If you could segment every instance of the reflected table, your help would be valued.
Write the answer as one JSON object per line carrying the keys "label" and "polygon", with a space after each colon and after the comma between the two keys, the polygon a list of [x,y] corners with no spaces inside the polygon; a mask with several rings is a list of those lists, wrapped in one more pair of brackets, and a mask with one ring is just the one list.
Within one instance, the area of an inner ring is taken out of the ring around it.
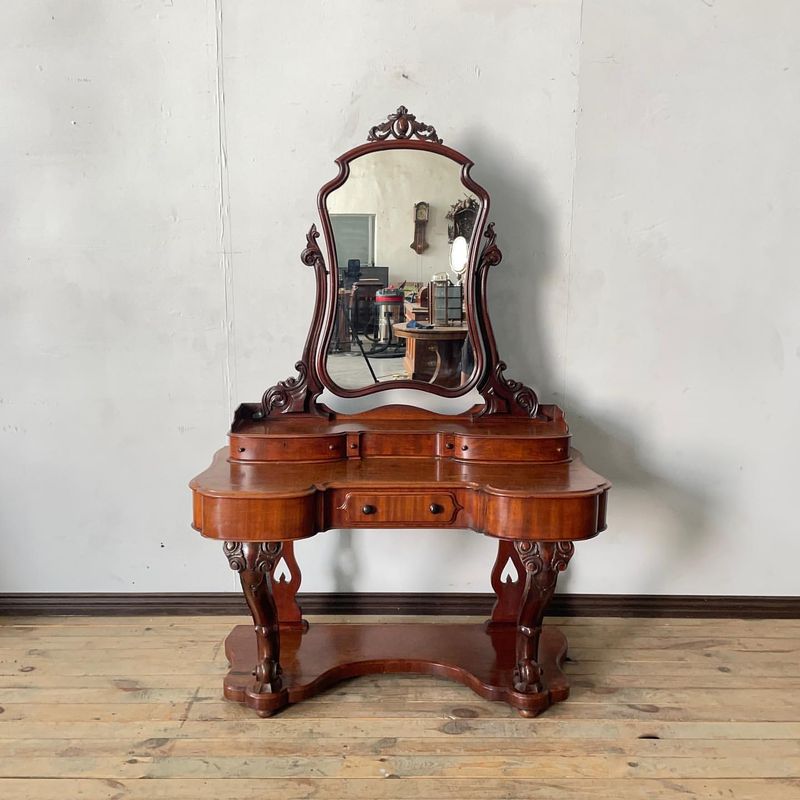
{"label": "reflected table", "polygon": [[408,323],[400,323],[393,326],[393,333],[399,338],[406,340],[406,353],[404,363],[408,374],[411,379],[450,388],[458,387],[462,384],[461,367],[461,354],[468,332],[467,325],[449,326],[438,326],[431,328],[408,328]]}

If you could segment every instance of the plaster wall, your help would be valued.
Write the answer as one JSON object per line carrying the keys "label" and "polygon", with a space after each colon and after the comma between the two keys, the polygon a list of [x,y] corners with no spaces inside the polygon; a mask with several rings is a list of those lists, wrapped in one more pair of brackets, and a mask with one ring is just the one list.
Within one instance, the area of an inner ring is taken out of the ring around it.
{"label": "plaster wall", "polygon": [[[614,481],[607,533],[579,547],[562,587],[577,592],[796,594],[800,538],[793,496],[800,385],[800,247],[794,228],[800,212],[800,179],[795,151],[800,132],[800,53],[796,46],[800,7],[790,0],[676,3],[671,0],[576,0],[488,3],[476,0],[255,3],[229,0],[60,4],[54,0],[6,0],[0,39],[3,106],[0,157],[0,532],[6,556],[0,563],[0,591],[223,591],[236,587],[219,547],[189,531],[190,499],[186,483],[221,445],[233,408],[291,372],[311,316],[312,274],[297,259],[315,212],[316,190],[336,173],[333,161],[401,102],[477,163],[472,176],[489,190],[505,260],[491,275],[490,302],[499,343],[511,375],[535,386],[542,400],[564,406],[586,460]],[[494,544],[484,537],[438,532],[329,532],[297,547],[308,591],[486,591]]]}

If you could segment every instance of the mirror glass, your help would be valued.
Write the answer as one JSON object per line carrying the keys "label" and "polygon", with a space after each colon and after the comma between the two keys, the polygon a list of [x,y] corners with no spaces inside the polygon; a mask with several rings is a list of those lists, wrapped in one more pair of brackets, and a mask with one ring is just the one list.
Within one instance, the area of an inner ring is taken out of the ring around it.
{"label": "mirror glass", "polygon": [[350,162],[350,173],[343,185],[328,195],[326,207],[331,223],[339,286],[333,330],[326,358],[327,372],[337,386],[350,390],[407,379],[454,390],[470,380],[474,359],[465,316],[463,283],[480,202],[461,181],[461,165],[446,156],[421,150],[388,149],[362,155]]}

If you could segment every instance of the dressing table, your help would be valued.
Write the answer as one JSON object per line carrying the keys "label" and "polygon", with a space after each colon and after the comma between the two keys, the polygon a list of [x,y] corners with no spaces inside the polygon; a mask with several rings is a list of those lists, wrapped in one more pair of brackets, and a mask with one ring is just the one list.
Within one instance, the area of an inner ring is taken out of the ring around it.
{"label": "dressing table", "polygon": [[[323,255],[316,226],[311,227],[301,259],[316,275],[316,306],[296,374],[268,388],[259,402],[240,405],[231,424],[228,447],[217,452],[210,467],[191,482],[194,508],[193,527],[205,537],[220,540],[231,568],[238,573],[254,626],[236,626],[225,642],[231,667],[223,686],[225,696],[266,717],[354,675],[416,671],[462,682],[483,697],[508,703],[523,716],[533,716],[568,696],[568,682],[560,669],[568,647],[563,633],[541,623],[559,576],[573,556],[575,541],[592,538],[605,528],[608,481],[586,467],[572,445],[563,412],[555,405],[540,404],[533,389],[507,377],[497,351],[486,300],[488,272],[502,261],[493,224],[488,222],[489,196],[470,176],[471,160],[443,144],[435,129],[401,108],[370,130],[366,142],[337,158],[338,174],[319,191],[318,206],[327,252]],[[482,624],[379,624],[305,623],[296,597],[302,579],[292,544],[328,529],[444,528],[484,534],[497,539],[497,556],[490,574],[496,601],[490,619]],[[395,271],[414,269],[434,274],[448,268],[447,212],[455,197],[466,194],[475,210],[475,224],[461,245],[466,258],[453,273],[463,290],[466,333],[474,355],[472,374],[422,381],[407,377],[361,381],[349,366],[355,356],[329,347],[336,320],[339,271],[346,262],[334,239],[330,213],[355,208],[374,217],[376,257]],[[385,405],[357,414],[336,413],[317,399],[325,388],[342,398],[376,395],[388,388],[415,389],[454,399],[476,389],[483,401],[463,413],[445,416],[410,406]],[[429,206],[425,249],[411,245],[414,206],[423,201]],[[393,240],[405,243],[392,251]]]}

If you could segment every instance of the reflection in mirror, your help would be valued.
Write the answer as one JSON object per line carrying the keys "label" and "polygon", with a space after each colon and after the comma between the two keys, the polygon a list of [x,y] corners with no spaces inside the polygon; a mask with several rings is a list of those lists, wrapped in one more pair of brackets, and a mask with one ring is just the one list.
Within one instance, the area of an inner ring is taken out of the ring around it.
{"label": "reflection in mirror", "polygon": [[473,230],[480,205],[461,182],[461,165],[445,156],[421,150],[389,149],[366,154],[351,161],[349,178],[326,198],[333,235],[339,282],[336,314],[326,362],[328,375],[342,388],[354,389],[401,380],[411,380],[452,389],[467,383],[475,363],[467,329],[462,282],[468,265]]}
{"label": "reflection in mirror", "polygon": [[469,241],[463,236],[458,236],[451,242],[450,263],[451,269],[460,281],[468,265],[469,249]]}

